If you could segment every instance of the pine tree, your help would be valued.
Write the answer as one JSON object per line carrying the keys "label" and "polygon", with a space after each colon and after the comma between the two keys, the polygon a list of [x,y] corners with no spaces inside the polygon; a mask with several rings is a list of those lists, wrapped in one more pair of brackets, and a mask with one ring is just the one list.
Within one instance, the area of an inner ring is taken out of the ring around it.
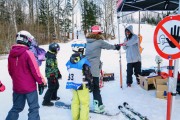
{"label": "pine tree", "polygon": [[100,7],[93,3],[95,2],[91,1],[90,2],[87,0],[83,0],[81,1],[82,17],[82,26],[85,33],[85,35],[88,29],[89,31],[92,26],[97,24],[97,19],[100,15],[99,16]]}
{"label": "pine tree", "polygon": [[39,6],[40,12],[39,19],[39,23],[42,25],[46,25],[47,23],[47,19],[48,13],[47,9],[48,11],[48,4],[47,0],[40,0]]}
{"label": "pine tree", "polygon": [[72,28],[71,23],[72,23],[71,19],[72,13],[72,5],[70,1],[71,0],[67,0],[67,4],[66,2],[64,9],[61,8],[61,12],[60,10],[61,15],[60,22],[59,23],[61,27],[62,37],[63,35],[63,41],[66,41],[67,38],[66,37],[70,38],[69,37],[69,33],[72,32]]}

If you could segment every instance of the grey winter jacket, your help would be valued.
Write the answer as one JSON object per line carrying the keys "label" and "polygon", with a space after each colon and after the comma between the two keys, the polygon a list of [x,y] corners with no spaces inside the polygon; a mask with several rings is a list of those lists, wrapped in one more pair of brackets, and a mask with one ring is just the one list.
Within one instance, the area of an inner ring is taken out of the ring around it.
{"label": "grey winter jacket", "polygon": [[100,63],[101,49],[106,49],[108,50],[112,49],[110,50],[115,50],[115,46],[108,43],[101,39],[94,39],[90,37],[86,39],[87,41],[86,50],[85,54],[91,65],[91,72],[93,77],[99,77],[100,75]]}
{"label": "grey winter jacket", "polygon": [[124,39],[124,42],[127,41],[125,46],[123,46],[123,49],[126,50],[126,55],[127,63],[133,63],[141,61],[141,55],[139,49],[139,40],[138,36],[133,33],[133,26],[131,25],[126,28],[127,29],[133,34],[131,38],[127,40],[127,38]]}

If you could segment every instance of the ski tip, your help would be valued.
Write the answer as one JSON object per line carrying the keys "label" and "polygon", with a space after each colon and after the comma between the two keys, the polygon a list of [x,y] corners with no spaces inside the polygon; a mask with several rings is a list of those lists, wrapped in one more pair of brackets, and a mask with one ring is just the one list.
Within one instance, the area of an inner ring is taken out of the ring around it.
{"label": "ski tip", "polygon": [[124,107],[125,106],[129,104],[126,102],[123,103]]}
{"label": "ski tip", "polygon": [[123,108],[120,104],[118,107],[118,109],[122,109]]}

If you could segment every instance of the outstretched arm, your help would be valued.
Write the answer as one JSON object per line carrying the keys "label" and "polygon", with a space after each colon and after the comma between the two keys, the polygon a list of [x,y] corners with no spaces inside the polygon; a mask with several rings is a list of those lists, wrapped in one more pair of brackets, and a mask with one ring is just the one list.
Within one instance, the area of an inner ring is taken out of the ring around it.
{"label": "outstretched arm", "polygon": [[115,46],[108,43],[102,40],[101,41],[101,48],[104,49],[111,50],[109,49],[115,50],[117,48]]}

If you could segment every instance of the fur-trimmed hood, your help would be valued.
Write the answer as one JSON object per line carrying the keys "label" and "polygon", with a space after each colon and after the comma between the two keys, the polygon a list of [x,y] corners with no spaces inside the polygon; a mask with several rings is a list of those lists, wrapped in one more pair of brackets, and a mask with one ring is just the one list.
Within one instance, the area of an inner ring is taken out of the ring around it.
{"label": "fur-trimmed hood", "polygon": [[91,39],[100,40],[104,40],[105,39],[103,35],[99,34],[96,34],[88,33],[86,36],[87,39]]}

